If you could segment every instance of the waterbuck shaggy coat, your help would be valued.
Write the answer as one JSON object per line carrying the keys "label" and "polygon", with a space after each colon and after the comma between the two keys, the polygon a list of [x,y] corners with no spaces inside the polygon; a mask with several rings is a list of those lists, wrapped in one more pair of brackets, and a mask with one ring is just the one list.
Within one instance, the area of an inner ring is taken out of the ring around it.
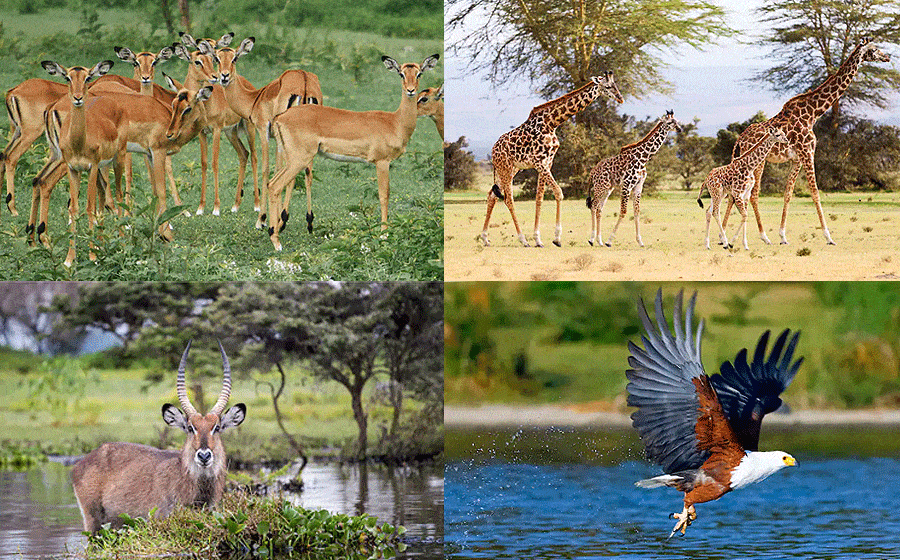
{"label": "waterbuck shaggy coat", "polygon": [[122,524],[121,514],[146,517],[154,507],[156,518],[168,517],[178,505],[213,506],[222,498],[226,474],[226,454],[220,438],[221,431],[240,425],[245,418],[246,408],[243,403],[236,404],[223,414],[231,389],[230,364],[220,343],[223,365],[223,387],[217,401],[207,415],[202,415],[190,404],[185,387],[185,367],[190,346],[189,342],[180,361],[177,380],[177,394],[182,410],[168,403],[162,406],[162,417],[167,424],[179,428],[189,435],[182,451],[161,450],[149,446],[120,442],[104,444],[80,460],[73,468],[72,481],[86,531],[96,532],[105,522],[116,528]]}

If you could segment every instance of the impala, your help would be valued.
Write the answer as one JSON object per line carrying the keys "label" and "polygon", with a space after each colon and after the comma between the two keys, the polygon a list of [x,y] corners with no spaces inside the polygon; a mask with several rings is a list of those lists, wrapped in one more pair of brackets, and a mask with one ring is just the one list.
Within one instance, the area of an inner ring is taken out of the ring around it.
{"label": "impala", "polygon": [[[322,104],[322,93],[318,77],[313,73],[302,70],[286,70],[277,79],[260,89],[255,88],[238,74],[236,64],[240,58],[251,51],[255,42],[254,36],[244,39],[236,50],[227,46],[212,52],[208,42],[199,43],[200,51],[214,56],[218,63],[218,76],[206,76],[211,80],[215,80],[224,87],[227,101],[231,109],[252,124],[259,136],[262,156],[262,176],[260,181],[257,168],[257,160],[255,152],[251,154],[251,164],[254,177],[254,209],[260,212],[260,185],[265,186],[269,178],[269,141],[272,119],[293,106],[304,104]],[[242,192],[239,192],[231,212],[236,212],[240,206]],[[261,212],[256,228],[260,228],[265,220],[265,213]]]}
{"label": "impala", "polygon": [[177,506],[215,507],[223,495],[227,468],[227,461],[220,433],[243,423],[247,407],[241,402],[224,411],[231,392],[230,365],[224,349],[219,345],[223,362],[223,386],[217,401],[207,415],[202,415],[190,404],[185,387],[185,367],[190,346],[189,342],[179,365],[176,390],[181,409],[167,403],[161,407],[164,422],[185,432],[188,437],[181,451],[162,450],[144,445],[117,442],[104,444],[76,463],[71,475],[77,502],[81,512],[85,531],[96,532],[105,522],[117,527],[122,525],[122,513],[132,517],[147,516],[152,510],[157,518],[168,517]]}
{"label": "impala", "polygon": [[444,118],[443,85],[437,88],[427,88],[419,92],[417,100],[417,117],[429,117],[435,124],[443,142],[444,138]]}
{"label": "impala", "polygon": [[[8,91],[5,100],[12,136],[7,146],[0,157],[0,173],[5,176],[7,192],[5,201],[12,215],[18,215],[15,203],[15,187],[14,178],[17,165],[20,158],[44,131],[44,112],[67,93],[67,85],[50,80],[33,78],[21,83]],[[141,84],[132,79],[114,75],[104,75],[89,84],[88,89],[110,83],[119,83],[137,91],[141,90]],[[161,89],[157,85],[153,92],[158,94]],[[155,56],[165,56],[165,49]]]}
{"label": "impala", "polygon": [[[47,111],[47,136],[51,147],[52,157],[34,180],[31,217],[27,229],[30,236],[36,231],[40,240],[49,244],[45,236],[50,192],[68,167],[70,178],[70,228],[74,234],[79,187],[78,170],[90,169],[87,205],[89,224],[92,229],[96,218],[95,205],[98,170],[117,159],[119,166],[126,149],[147,154],[152,162],[151,185],[157,200],[155,216],[159,217],[166,210],[164,173],[167,154],[173,153],[201,131],[205,112],[202,102],[211,94],[212,88],[201,89],[194,98],[188,118],[179,121],[178,129],[173,132],[172,123],[182,104],[188,101],[188,93],[178,94],[170,107],[153,97],[130,92],[106,91],[85,98],[85,83],[108,69],[112,61],[101,62],[90,72],[80,67],[66,69],[51,61],[43,61],[43,65],[50,75],[62,75],[69,83],[70,94]],[[159,234],[167,241],[172,237],[169,224],[160,224]],[[75,257],[73,237],[65,264],[71,267]],[[35,228],[38,195],[40,198],[40,224]]]}
{"label": "impala", "polygon": [[[181,33],[182,43],[172,44],[176,55],[189,63],[188,73],[184,81],[184,87],[191,90],[198,89],[207,82],[213,83],[213,93],[206,106],[208,120],[207,125],[212,131],[213,141],[212,149],[214,186],[214,200],[213,215],[219,216],[220,212],[219,181],[219,153],[221,134],[225,133],[238,155],[240,161],[238,176],[237,193],[239,198],[242,193],[248,155],[255,152],[255,142],[254,135],[249,133],[244,119],[229,107],[222,87],[206,76],[216,76],[214,57],[198,50],[188,51],[188,48],[198,49],[198,42],[186,33]],[[201,199],[196,214],[200,215],[204,214],[206,195],[207,143],[205,135],[200,135],[201,159]],[[204,39],[199,42],[211,45],[211,50],[229,45],[233,37],[232,33],[224,35],[214,45],[210,39]],[[249,152],[242,144],[237,133],[240,128],[248,135]]]}
{"label": "impala", "polygon": [[[317,152],[334,160],[349,162],[369,162],[375,164],[378,182],[382,229],[386,229],[389,192],[389,171],[391,161],[403,154],[410,137],[415,130],[417,115],[417,90],[420,74],[436,65],[439,55],[435,54],[425,59],[421,65],[414,63],[399,64],[387,55],[381,58],[388,70],[396,71],[402,79],[402,94],[399,108],[395,112],[375,111],[359,112],[323,106],[302,105],[291,108],[274,119],[273,129],[284,166],[277,171],[268,185],[269,209],[268,216],[270,237],[276,250],[282,249],[278,234],[288,216],[288,207],[281,204],[280,194],[302,169],[309,168]],[[308,231],[312,231],[313,218],[310,193],[311,176],[308,172],[306,179],[308,210],[307,215]]]}

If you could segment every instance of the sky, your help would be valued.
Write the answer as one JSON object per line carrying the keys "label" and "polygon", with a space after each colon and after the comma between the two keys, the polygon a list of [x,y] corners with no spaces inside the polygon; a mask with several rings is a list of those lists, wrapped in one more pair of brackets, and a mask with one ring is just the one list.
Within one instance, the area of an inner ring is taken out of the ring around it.
{"label": "sky", "polygon": [[[765,30],[754,10],[761,2],[754,0],[717,0],[717,4],[725,8],[727,25],[742,32],[741,36],[725,39],[700,51],[688,46],[672,54],[668,67],[661,70],[661,75],[675,87],[672,95],[653,95],[640,99],[627,97],[618,112],[635,116],[639,119],[662,116],[668,108],[674,110],[675,117],[682,122],[691,122],[695,116],[699,118],[698,128],[701,135],[713,136],[728,123],[746,120],[761,109],[767,116],[773,116],[792,95],[775,93],[761,83],[749,79],[769,66],[766,57],[770,55],[768,48],[757,45],[755,41]],[[448,52],[445,67],[446,139],[450,142],[464,135],[469,140],[469,148],[479,160],[488,158],[492,145],[501,134],[524,123],[532,107],[546,101],[534,93],[527,81],[492,86],[485,75],[476,73],[468,69],[465,61]],[[899,102],[886,110],[866,109],[866,116],[879,121],[900,124],[900,119],[896,115]],[[900,63],[900,48],[893,45],[878,45],[883,51],[892,55],[891,67],[897,68]],[[447,31],[444,42],[451,44],[458,35]]]}

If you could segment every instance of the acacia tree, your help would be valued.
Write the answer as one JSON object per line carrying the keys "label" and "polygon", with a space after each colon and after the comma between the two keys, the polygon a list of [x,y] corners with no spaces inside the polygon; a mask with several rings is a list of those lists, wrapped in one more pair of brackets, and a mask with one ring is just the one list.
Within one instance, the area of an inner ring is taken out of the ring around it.
{"label": "acacia tree", "polygon": [[448,44],[448,50],[467,59],[471,69],[489,72],[493,84],[500,85],[509,80],[528,79],[549,99],[583,84],[592,76],[607,70],[613,70],[619,90],[625,95],[639,95],[652,91],[664,91],[669,87],[659,72],[666,65],[663,56],[685,44],[699,48],[720,37],[734,32],[724,24],[724,11],[714,4],[700,0],[652,0],[644,2],[625,0],[447,0],[448,31],[462,38]]}
{"label": "acacia tree", "polygon": [[[876,42],[886,44],[900,42],[900,8],[894,0],[774,0],[757,9],[757,13],[767,22],[769,31],[760,42],[773,48],[773,56],[779,63],[756,75],[754,79],[766,83],[778,92],[793,94],[803,92],[823,82],[829,75],[834,74],[864,36],[871,36]],[[848,88],[833,104],[831,110],[831,122],[840,123],[842,105],[868,104],[881,108],[887,107],[893,100],[892,95],[900,85],[900,72],[884,65],[863,64]]]}

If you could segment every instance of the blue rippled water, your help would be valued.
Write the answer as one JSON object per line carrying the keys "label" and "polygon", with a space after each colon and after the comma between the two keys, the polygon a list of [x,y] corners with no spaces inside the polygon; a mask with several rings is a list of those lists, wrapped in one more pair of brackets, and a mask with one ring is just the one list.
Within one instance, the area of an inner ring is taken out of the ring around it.
{"label": "blue rippled water", "polygon": [[445,469],[445,552],[447,558],[581,559],[610,557],[627,558],[814,558],[821,559],[900,558],[900,459],[807,460],[796,468],[785,469],[761,483],[728,494],[720,500],[696,506],[699,517],[684,536],[666,540],[675,522],[667,518],[669,513],[681,510],[681,494],[669,488],[649,490],[634,487],[634,481],[659,473],[647,463],[627,462],[612,467],[574,464],[538,465],[475,461],[450,462]]}

